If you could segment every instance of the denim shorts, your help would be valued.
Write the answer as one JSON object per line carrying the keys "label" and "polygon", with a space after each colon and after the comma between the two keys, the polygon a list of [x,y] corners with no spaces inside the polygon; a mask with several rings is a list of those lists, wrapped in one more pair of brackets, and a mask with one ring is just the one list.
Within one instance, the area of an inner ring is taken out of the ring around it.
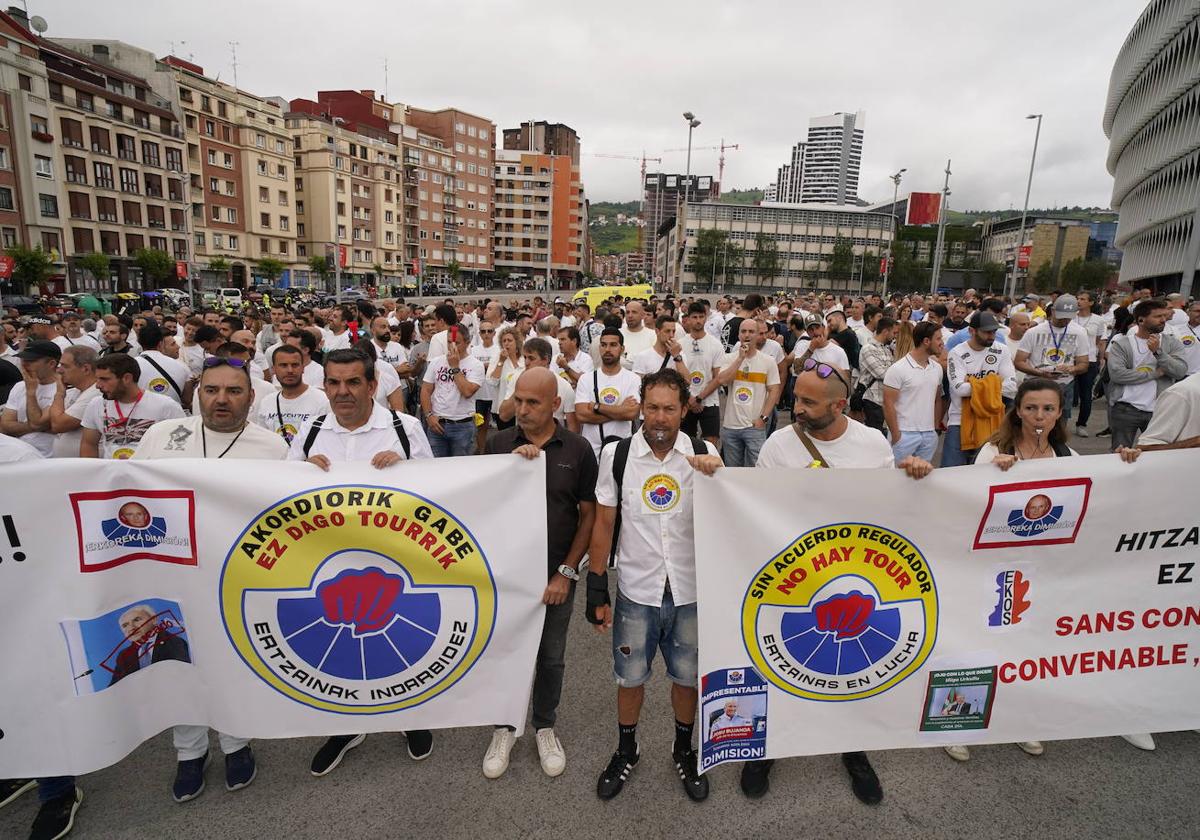
{"label": "denim shorts", "polygon": [[614,614],[612,638],[615,677],[619,686],[629,688],[643,685],[649,678],[656,649],[661,650],[669,680],[690,689],[697,687],[698,671],[698,631],[696,603],[675,607],[670,593],[665,594],[661,607],[646,606],[630,600],[618,591]]}

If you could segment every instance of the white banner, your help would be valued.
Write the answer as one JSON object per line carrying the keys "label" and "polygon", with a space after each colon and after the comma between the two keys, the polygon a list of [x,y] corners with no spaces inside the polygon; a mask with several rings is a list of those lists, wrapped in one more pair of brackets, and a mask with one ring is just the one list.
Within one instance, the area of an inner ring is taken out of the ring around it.
{"label": "white banner", "polygon": [[720,470],[714,479],[698,481],[695,505],[700,629],[702,764],[858,750],[1072,738],[1200,728],[1200,506],[1187,488],[1200,465],[1200,452],[1146,454],[1134,466],[1105,455],[1020,463],[1005,474],[990,464],[937,471],[918,482],[895,470]]}
{"label": "white banner", "polygon": [[174,724],[206,724],[236,736],[265,738],[498,724],[523,727],[542,622],[546,565],[544,463],[505,455],[404,463],[382,471],[363,465],[336,465],[326,474],[310,464],[237,461],[104,462],[75,460],[4,466],[0,538],[0,779],[90,772],[117,762],[142,742]]}

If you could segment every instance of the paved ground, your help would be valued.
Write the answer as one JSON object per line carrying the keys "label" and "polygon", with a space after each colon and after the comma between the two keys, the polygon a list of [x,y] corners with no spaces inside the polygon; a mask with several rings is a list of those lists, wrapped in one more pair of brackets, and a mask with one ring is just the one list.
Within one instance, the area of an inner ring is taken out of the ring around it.
{"label": "paved ground", "polygon": [[[112,840],[220,838],[422,837],[457,838],[669,837],[992,838],[1198,838],[1196,773],[1200,736],[1190,732],[1158,735],[1159,750],[1146,754],[1115,738],[1048,743],[1045,755],[1032,759],[1014,746],[979,747],[966,765],[954,762],[940,750],[901,750],[871,755],[886,790],[883,804],[869,808],[856,802],[836,756],[790,759],[776,765],[769,796],[755,804],[740,794],[736,767],[720,767],[711,774],[713,792],[706,804],[689,803],[679,787],[669,758],[672,729],[666,682],[659,667],[650,686],[641,734],[643,759],[620,798],[607,804],[595,798],[594,782],[615,746],[615,713],[609,647],[577,613],[572,628],[559,730],[568,754],[568,771],[556,780],[541,774],[531,734],[519,740],[508,775],[497,781],[484,780],[479,768],[491,731],[484,729],[438,731],[433,755],[420,765],[407,758],[400,735],[371,735],[332,775],[316,780],[307,770],[320,738],[256,742],[260,776],[248,790],[226,793],[219,761],[208,769],[209,788],[198,800],[179,806],[169,799],[175,763],[169,734],[159,735],[116,766],[80,779],[86,795],[73,837]],[[31,793],[0,812],[0,838],[23,838],[37,808]],[[1084,452],[1104,451],[1107,437],[1078,441]],[[1103,427],[1102,412],[1091,424],[1093,431]]]}

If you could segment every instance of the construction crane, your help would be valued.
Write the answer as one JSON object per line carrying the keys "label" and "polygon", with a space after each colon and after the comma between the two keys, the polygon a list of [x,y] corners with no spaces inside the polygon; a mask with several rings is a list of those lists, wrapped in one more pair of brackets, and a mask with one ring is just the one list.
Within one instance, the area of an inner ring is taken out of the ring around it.
{"label": "construction crane", "polygon": [[[720,150],[719,165],[718,183],[723,185],[723,172],[725,164],[725,150],[740,150],[739,144],[726,144],[722,138],[719,146],[705,146],[699,147],[695,146],[691,147],[691,151],[716,150]],[[685,152],[689,150],[686,148],[676,148],[664,150],[664,152]]]}
{"label": "construction crane", "polygon": [[641,160],[641,165],[640,169],[641,177],[641,181],[639,185],[639,194],[644,195],[645,186],[646,166],[647,161],[662,163],[662,158],[658,157],[647,157],[644,151],[640,156],[620,154],[598,153],[584,153],[588,156],[613,159],[636,160]]}

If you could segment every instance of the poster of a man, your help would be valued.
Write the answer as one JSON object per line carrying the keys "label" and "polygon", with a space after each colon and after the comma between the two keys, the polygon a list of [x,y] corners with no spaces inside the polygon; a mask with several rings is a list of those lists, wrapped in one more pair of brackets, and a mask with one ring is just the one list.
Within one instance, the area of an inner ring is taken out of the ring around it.
{"label": "poster of a man", "polygon": [[114,684],[126,676],[151,664],[168,660],[190,662],[188,644],[182,634],[182,627],[176,625],[172,616],[157,615],[146,603],[129,608],[121,617],[119,623],[128,643],[118,653],[109,685]]}
{"label": "poster of a man", "polygon": [[1045,516],[1052,508],[1052,501],[1046,494],[1038,494],[1029,499],[1024,509],[1024,517],[1031,522],[1039,520]]}
{"label": "poster of a man", "polygon": [[724,704],[724,712],[709,725],[709,739],[715,738],[718,732],[725,729],[745,727],[750,726],[750,721],[739,713],[737,699],[728,699]]}
{"label": "poster of a man", "polygon": [[177,602],[158,598],[146,598],[90,619],[63,621],[60,625],[67,645],[71,666],[71,675],[77,695],[90,694],[108,689],[137,672],[163,662],[192,663],[192,655],[181,608]]}

